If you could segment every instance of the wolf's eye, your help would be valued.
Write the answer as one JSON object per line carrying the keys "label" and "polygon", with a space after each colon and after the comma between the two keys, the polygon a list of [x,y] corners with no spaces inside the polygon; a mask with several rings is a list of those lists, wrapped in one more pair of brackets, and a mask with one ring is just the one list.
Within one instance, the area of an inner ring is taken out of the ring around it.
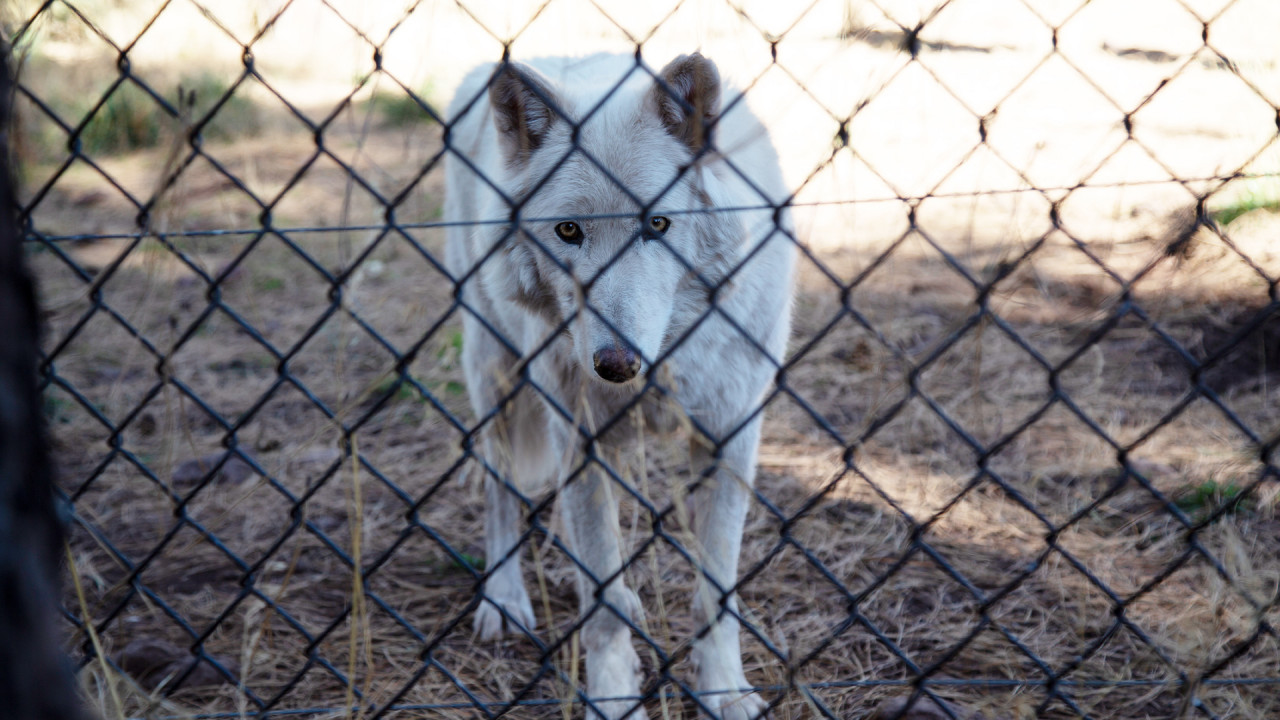
{"label": "wolf's eye", "polygon": [[566,221],[557,224],[554,229],[558,237],[565,242],[577,245],[581,244],[583,238],[583,234],[580,227],[576,222]]}
{"label": "wolf's eye", "polygon": [[671,222],[668,218],[661,216],[652,216],[648,222],[647,234],[653,237],[659,236],[663,234],[669,229]]}

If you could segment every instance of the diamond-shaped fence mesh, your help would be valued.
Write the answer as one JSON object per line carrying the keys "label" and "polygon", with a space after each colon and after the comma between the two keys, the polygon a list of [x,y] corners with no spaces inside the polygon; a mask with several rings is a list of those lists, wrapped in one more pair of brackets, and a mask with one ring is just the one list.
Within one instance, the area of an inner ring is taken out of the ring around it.
{"label": "diamond-shaped fence mesh", "polygon": [[[811,2],[429,2],[56,0],[16,4],[0,16],[17,78],[13,148],[27,258],[39,281],[45,330],[39,375],[71,534],[64,616],[84,687],[103,717],[698,717],[918,717],[985,718],[1275,718],[1280,711],[1280,141],[1280,9],[1271,0],[818,0]],[[695,61],[667,63],[696,49],[716,64],[722,86]],[[790,339],[772,337],[793,295]]]}

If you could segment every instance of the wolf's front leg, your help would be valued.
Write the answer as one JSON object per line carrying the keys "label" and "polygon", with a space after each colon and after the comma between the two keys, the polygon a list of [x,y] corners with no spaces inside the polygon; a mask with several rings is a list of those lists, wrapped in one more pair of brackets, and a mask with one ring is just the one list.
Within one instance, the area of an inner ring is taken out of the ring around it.
{"label": "wolf's front leg", "polygon": [[566,485],[561,492],[564,522],[577,565],[578,587],[581,611],[586,620],[580,632],[587,672],[587,696],[591,701],[587,718],[602,717],[612,720],[642,720],[647,717],[639,699],[640,665],[631,641],[631,631],[622,618],[638,622],[642,612],[638,597],[624,585],[621,575],[620,533],[617,521],[617,489],[598,467],[592,467]]}
{"label": "wolf's front leg", "polygon": [[697,669],[697,688],[702,693],[701,702],[721,720],[749,720],[763,715],[767,704],[751,688],[745,677],[741,655],[736,597],[728,592],[737,582],[742,535],[754,476],[760,424],[758,419],[725,444],[718,462],[695,440],[693,453],[695,474],[715,463],[716,469],[692,495],[692,518],[701,566],[693,603],[695,627],[710,627],[709,631],[695,642],[692,657]]}
{"label": "wolf's front leg", "polygon": [[482,586],[484,598],[476,611],[474,622],[475,633],[483,640],[497,639],[503,635],[505,630],[514,634],[531,633],[537,625],[529,595],[522,577],[520,555],[521,551],[517,546],[522,518],[520,503],[515,493],[504,483],[488,475],[484,481],[486,498],[485,517],[485,557],[491,573]]}

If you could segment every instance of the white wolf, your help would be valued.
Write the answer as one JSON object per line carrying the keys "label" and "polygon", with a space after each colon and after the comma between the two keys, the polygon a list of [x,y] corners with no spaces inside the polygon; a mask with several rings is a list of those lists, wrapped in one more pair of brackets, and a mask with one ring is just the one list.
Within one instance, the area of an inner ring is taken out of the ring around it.
{"label": "white wolf", "polygon": [[789,332],[794,243],[778,159],[764,129],[737,94],[723,93],[716,65],[699,54],[678,57],[655,75],[632,56],[597,56],[481,66],[465,78],[450,108],[447,168],[447,259],[464,311],[463,362],[473,408],[484,424],[478,453],[486,470],[485,551],[491,566],[474,624],[482,639],[535,627],[535,617],[520,569],[520,491],[559,481],[562,518],[577,568],[590,716],[641,718],[639,662],[629,627],[641,619],[640,601],[624,583],[616,497],[625,490],[607,463],[634,434],[613,421],[638,406],[651,424],[665,422],[660,408],[678,402],[698,437],[691,442],[694,473],[706,469],[688,503],[700,580],[693,601],[702,632],[692,650],[702,706],[724,719],[753,718],[766,708],[744,678],[733,592],[760,435],[760,404],[782,361]]}

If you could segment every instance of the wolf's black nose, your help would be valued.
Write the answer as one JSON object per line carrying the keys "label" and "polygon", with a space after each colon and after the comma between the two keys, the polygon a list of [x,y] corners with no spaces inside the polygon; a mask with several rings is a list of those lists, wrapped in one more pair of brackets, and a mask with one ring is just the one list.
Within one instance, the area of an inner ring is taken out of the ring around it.
{"label": "wolf's black nose", "polygon": [[631,380],[637,375],[641,364],[640,359],[631,348],[609,347],[598,351],[593,355],[594,368],[598,375],[605,380],[616,383],[621,383]]}

